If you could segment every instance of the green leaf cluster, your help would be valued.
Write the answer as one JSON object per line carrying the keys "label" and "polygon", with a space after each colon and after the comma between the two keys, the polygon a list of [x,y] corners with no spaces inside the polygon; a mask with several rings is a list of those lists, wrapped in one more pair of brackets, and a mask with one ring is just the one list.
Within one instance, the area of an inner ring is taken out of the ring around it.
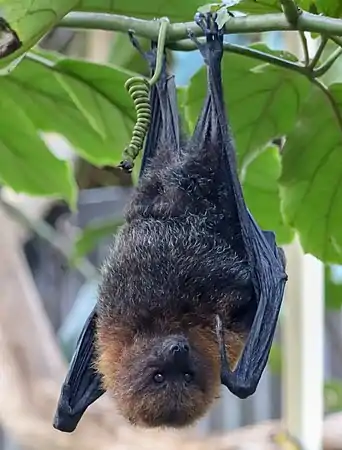
{"label": "green leaf cluster", "polygon": [[0,124],[0,178],[18,192],[42,195],[59,195],[74,204],[76,189],[69,164],[56,158],[47,147],[41,137],[41,133],[55,132],[64,136],[80,156],[99,166],[119,163],[123,146],[129,141],[134,119],[134,108],[124,87],[124,83],[131,74],[122,69],[76,60],[47,58],[44,52],[28,54],[13,72],[0,78],[0,89],[2,93],[0,104],[2,110]]}

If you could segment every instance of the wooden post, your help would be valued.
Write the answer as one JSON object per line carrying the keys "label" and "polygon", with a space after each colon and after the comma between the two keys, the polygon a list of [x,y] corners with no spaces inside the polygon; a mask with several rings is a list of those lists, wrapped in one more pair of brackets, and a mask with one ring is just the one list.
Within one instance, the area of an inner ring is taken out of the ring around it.
{"label": "wooden post", "polygon": [[283,310],[284,314],[282,326],[283,357],[282,361],[283,399],[283,415],[286,427],[290,434],[302,444],[304,450],[322,450],[323,416],[323,394],[324,372],[323,350],[324,332],[324,277],[323,264],[311,255],[304,255],[297,239],[295,242],[286,248],[287,262],[288,260],[287,270],[289,278],[286,290]]}

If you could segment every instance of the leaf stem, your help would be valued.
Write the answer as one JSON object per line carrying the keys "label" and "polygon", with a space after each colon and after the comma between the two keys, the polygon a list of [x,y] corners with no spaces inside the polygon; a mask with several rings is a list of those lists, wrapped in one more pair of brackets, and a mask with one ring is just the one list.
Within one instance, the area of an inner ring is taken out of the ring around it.
{"label": "leaf stem", "polygon": [[331,54],[323,64],[313,71],[313,74],[315,78],[321,77],[323,75],[328,71],[335,62],[341,55],[342,53],[342,47],[339,47]]}
{"label": "leaf stem", "polygon": [[305,65],[306,67],[309,66],[310,60],[308,46],[307,40],[304,32],[303,31],[299,31],[299,34],[302,44],[304,56]]}
{"label": "leaf stem", "polygon": [[332,36],[330,36],[330,38],[334,43],[340,47],[342,47],[342,39],[338,37]]}
{"label": "leaf stem", "polygon": [[[263,32],[274,31],[279,31],[298,30],[338,36],[342,36],[342,20],[333,18],[316,15],[304,11],[299,14],[296,26],[290,23],[284,14],[280,13],[231,17],[227,23],[226,34]],[[90,29],[99,29],[113,31],[127,32],[131,29],[134,30],[136,35],[150,39],[156,40],[158,36],[159,26],[159,22],[112,14],[80,12],[72,12],[63,18],[59,25],[60,27]],[[203,36],[201,29],[192,21],[183,23],[174,23],[169,25],[166,42],[174,42],[188,37],[188,30],[192,31],[196,37]]]}
{"label": "leaf stem", "polygon": [[323,52],[328,41],[328,38],[325,36],[323,36],[322,35],[320,44],[317,50],[308,67],[311,69],[314,69],[320,58]]}
{"label": "leaf stem", "polygon": [[323,93],[326,97],[329,102],[334,113],[336,117],[340,129],[342,132],[342,118],[338,104],[336,103],[334,98],[327,87],[326,87],[322,81],[315,79],[311,80]]}

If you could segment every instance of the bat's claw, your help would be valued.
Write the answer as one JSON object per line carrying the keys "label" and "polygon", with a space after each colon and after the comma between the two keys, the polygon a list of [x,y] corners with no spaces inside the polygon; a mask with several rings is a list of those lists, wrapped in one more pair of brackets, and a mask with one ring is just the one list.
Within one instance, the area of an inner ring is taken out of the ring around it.
{"label": "bat's claw", "polygon": [[190,31],[189,38],[195,43],[202,54],[206,63],[209,64],[209,52],[217,61],[221,61],[223,53],[223,42],[224,28],[219,29],[218,25],[216,21],[217,15],[216,13],[209,13],[205,14],[201,13],[196,13],[194,20],[196,24],[200,27],[206,38],[206,44],[203,44],[198,41]]}
{"label": "bat's claw", "polygon": [[129,39],[131,43],[133,46],[148,63],[151,69],[155,70],[157,55],[157,44],[156,42],[152,42],[152,49],[149,51],[144,51],[140,43],[136,37],[135,36],[135,31],[131,29],[128,32]]}
{"label": "bat's claw", "polygon": [[196,24],[199,26],[206,37],[212,39],[214,35],[220,36],[224,34],[224,28],[219,29],[218,25],[216,21],[217,17],[217,13],[208,13],[204,14],[197,12],[194,19]]}
{"label": "bat's claw", "polygon": [[204,49],[205,46],[199,41],[191,29],[189,29],[187,30],[189,39],[193,41],[200,50],[203,49]]}
{"label": "bat's claw", "polygon": [[134,30],[130,29],[129,31],[128,29],[128,35],[131,43],[136,50],[145,58],[145,53],[142,48],[141,45],[135,36],[135,34]]}

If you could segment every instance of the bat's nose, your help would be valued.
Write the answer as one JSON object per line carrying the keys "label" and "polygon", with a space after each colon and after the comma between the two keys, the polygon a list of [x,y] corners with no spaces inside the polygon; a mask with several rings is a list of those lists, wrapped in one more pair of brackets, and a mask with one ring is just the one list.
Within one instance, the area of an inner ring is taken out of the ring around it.
{"label": "bat's nose", "polygon": [[178,354],[184,354],[188,353],[190,349],[188,344],[183,342],[179,342],[181,343],[172,344],[170,348],[170,352],[174,355],[176,356]]}
{"label": "bat's nose", "polygon": [[170,336],[165,345],[165,349],[168,355],[168,359],[171,358],[173,362],[177,364],[177,365],[182,364],[180,365],[188,364],[190,355],[190,346],[188,341],[185,337],[181,336]]}

